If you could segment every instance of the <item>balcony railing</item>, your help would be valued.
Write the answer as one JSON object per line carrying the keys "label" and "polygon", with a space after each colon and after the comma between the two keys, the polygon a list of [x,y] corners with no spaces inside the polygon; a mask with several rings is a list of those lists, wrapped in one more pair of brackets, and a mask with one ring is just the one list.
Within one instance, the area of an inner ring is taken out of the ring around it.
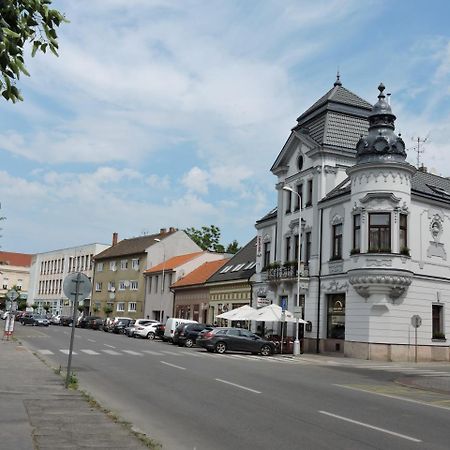
{"label": "balcony railing", "polygon": [[[269,268],[267,271],[267,278],[269,281],[288,280],[286,279],[296,280],[298,276],[298,270],[297,266],[288,266],[286,267]],[[309,271],[307,267],[300,267],[300,278],[309,277]]]}

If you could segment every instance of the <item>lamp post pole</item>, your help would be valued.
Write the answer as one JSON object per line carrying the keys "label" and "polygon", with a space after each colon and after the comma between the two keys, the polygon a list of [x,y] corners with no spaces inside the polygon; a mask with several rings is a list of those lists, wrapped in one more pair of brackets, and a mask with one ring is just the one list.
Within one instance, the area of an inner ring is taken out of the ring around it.
{"label": "lamp post pole", "polygon": [[163,242],[158,238],[153,239],[157,242],[161,243],[163,247],[163,259],[162,276],[161,289],[160,308],[160,323],[163,323],[163,299],[164,287],[165,267],[165,256],[166,258],[165,251],[165,246]]}
{"label": "lamp post pole", "polygon": [[[300,255],[301,247],[301,218],[302,200],[301,195],[289,186],[284,186],[283,190],[293,193],[298,196],[299,202],[299,214],[298,237],[298,246],[297,269],[297,307],[300,306],[300,283],[301,253]],[[295,339],[293,349],[293,355],[296,356],[300,355],[299,327],[299,319],[297,316],[296,323],[296,328]]]}

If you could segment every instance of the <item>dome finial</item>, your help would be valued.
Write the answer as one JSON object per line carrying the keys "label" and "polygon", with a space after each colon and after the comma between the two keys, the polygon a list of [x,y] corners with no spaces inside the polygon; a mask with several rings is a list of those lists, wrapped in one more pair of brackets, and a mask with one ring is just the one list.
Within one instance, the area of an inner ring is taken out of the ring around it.
{"label": "dome finial", "polygon": [[385,94],[384,93],[385,87],[383,83],[380,83],[378,87],[378,89],[380,92],[380,94],[378,96],[379,99],[383,99],[385,98]]}
{"label": "dome finial", "polygon": [[339,67],[337,70],[336,81],[334,82],[334,86],[342,86],[342,82],[340,80],[340,76]]}

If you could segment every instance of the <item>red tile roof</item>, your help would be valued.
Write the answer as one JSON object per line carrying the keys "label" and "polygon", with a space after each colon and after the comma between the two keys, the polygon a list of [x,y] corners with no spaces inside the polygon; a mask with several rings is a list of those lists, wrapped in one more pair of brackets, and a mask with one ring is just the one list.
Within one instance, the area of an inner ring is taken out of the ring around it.
{"label": "red tile roof", "polygon": [[10,252],[6,252],[0,251],[0,264],[6,265],[26,267],[30,267],[33,255],[29,254],[16,253]]}
{"label": "red tile roof", "polygon": [[165,270],[171,270],[197,257],[207,252],[203,252],[198,252],[176,256],[169,259],[164,262],[146,270],[144,273],[153,273],[160,272],[164,269]]}
{"label": "red tile roof", "polygon": [[196,269],[188,274],[184,277],[170,286],[176,288],[189,286],[201,284],[205,283],[207,279],[229,261],[229,259],[222,259],[214,261],[207,262],[200,266]]}

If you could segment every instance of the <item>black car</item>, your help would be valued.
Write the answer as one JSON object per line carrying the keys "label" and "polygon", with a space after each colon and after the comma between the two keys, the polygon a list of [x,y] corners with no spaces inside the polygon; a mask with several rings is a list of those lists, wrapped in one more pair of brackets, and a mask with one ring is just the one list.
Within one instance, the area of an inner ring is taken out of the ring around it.
{"label": "black car", "polygon": [[274,353],[275,349],[274,343],[266,340],[247,330],[240,328],[220,327],[202,333],[197,339],[197,345],[204,348],[208,351],[223,354],[228,350],[233,351],[251,352],[253,354],[257,354],[259,353],[263,356],[268,356]]}
{"label": "black car", "polygon": [[24,314],[21,319],[21,321],[22,325],[26,325],[29,324],[33,326],[44,326],[48,327],[50,323],[46,317],[45,316],[33,313],[34,314]]}
{"label": "black car", "polygon": [[69,316],[60,316],[60,320],[59,324],[62,326],[71,326],[73,321],[73,317]]}
{"label": "black car", "polygon": [[125,334],[125,328],[127,328],[133,321],[133,323],[136,322],[130,319],[119,319],[118,321],[113,324],[112,329],[111,331],[116,334]]}
{"label": "black car", "polygon": [[185,346],[189,348],[196,344],[197,338],[202,331],[206,330],[210,331],[214,328],[205,324],[192,323],[188,323],[179,325],[175,330],[173,338],[173,343],[181,346]]}
{"label": "black car", "polygon": [[103,319],[97,316],[85,316],[80,319],[78,323],[78,327],[83,328],[88,328],[99,329],[103,324]]}

